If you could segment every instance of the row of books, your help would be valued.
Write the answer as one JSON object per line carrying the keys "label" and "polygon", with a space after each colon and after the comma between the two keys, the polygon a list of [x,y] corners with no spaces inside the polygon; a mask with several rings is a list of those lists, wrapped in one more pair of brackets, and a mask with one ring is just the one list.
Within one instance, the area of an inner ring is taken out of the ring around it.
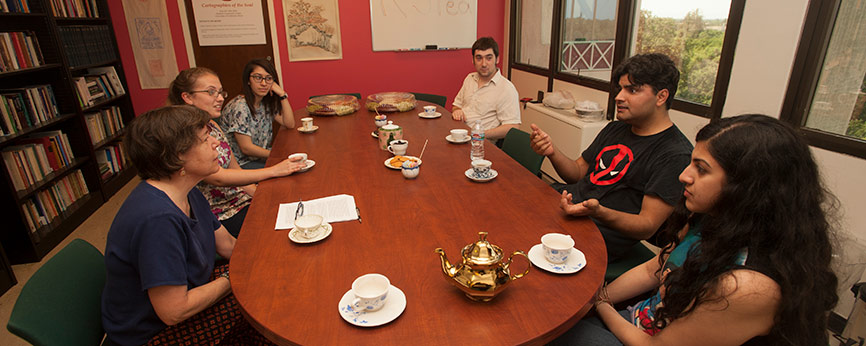
{"label": "row of books", "polygon": [[89,190],[80,170],[76,170],[58,181],[49,187],[38,192],[22,204],[22,208],[26,221],[31,233],[35,232],[41,227],[49,224],[61,213],[82,197],[88,194]]}
{"label": "row of books", "polygon": [[110,61],[117,60],[116,56],[115,47],[111,35],[111,29],[106,25],[95,25],[89,26],[84,25],[80,26],[63,26],[59,28],[59,32],[64,50],[72,67],[104,63]]}
{"label": "row of books", "polygon": [[120,109],[118,106],[113,106],[109,108],[100,110],[98,113],[85,114],[84,117],[87,128],[90,135],[91,141],[94,145],[99,142],[103,141],[117,133],[124,127],[124,125]]}
{"label": "row of books", "polygon": [[28,137],[19,141],[22,144],[9,147],[0,152],[16,191],[22,191],[42,181],[51,173],[69,165],[75,160],[67,135],[60,131],[48,131],[33,134]]}
{"label": "row of books", "polygon": [[40,66],[45,64],[39,47],[37,38],[33,32],[28,31],[26,32],[0,32],[0,72],[5,72]]}
{"label": "row of books", "polygon": [[99,150],[95,151],[95,153],[101,178],[104,180],[121,171],[126,167],[126,155],[122,142],[116,142],[118,143],[103,148]]}
{"label": "row of books", "polygon": [[0,135],[4,136],[18,133],[26,128],[34,126],[46,121],[54,118],[59,115],[59,108],[51,85],[37,85],[18,89],[0,90],[0,116],[2,116],[2,120],[0,120]]}
{"label": "row of books", "polygon": [[80,77],[74,78],[78,95],[79,102],[82,107],[88,107],[102,100],[109,99],[126,93],[113,65],[108,67],[90,68],[87,75]]}
{"label": "row of books", "polygon": [[0,11],[7,13],[13,12],[20,13],[31,13],[31,10],[29,6],[28,0],[0,0]]}
{"label": "row of books", "polygon": [[99,11],[96,0],[51,0],[51,5],[54,16],[62,17],[91,18],[99,17]]}

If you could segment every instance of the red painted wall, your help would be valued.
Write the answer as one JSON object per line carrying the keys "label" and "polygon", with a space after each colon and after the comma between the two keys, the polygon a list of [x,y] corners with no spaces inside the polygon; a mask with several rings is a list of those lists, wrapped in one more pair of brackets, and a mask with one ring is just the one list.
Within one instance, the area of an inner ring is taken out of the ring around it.
{"label": "red painted wall", "polygon": [[[283,83],[294,108],[303,107],[309,96],[329,93],[360,92],[363,96],[382,91],[410,91],[444,95],[448,97],[449,108],[466,74],[474,71],[469,50],[418,52],[373,52],[370,22],[370,1],[348,0],[339,0],[340,20],[343,51],[343,60],[311,61],[289,63],[282,1],[274,0],[277,33],[276,42],[280,50]],[[141,89],[121,1],[109,1],[109,7],[136,115],[164,104],[168,89]],[[478,0],[477,36],[492,36],[501,45],[504,38],[504,20],[506,1]],[[189,68],[181,22],[176,0],[165,0],[177,63],[180,70]]]}

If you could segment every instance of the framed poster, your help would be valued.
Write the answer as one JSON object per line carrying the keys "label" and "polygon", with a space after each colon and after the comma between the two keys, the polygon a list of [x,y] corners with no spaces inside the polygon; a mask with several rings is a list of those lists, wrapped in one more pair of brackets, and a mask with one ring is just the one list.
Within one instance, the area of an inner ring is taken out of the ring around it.
{"label": "framed poster", "polygon": [[199,45],[206,46],[251,45],[261,45],[266,44],[265,27],[261,0],[192,0],[192,4]]}
{"label": "framed poster", "polygon": [[289,61],[333,60],[342,59],[342,50],[339,20],[339,9],[337,0],[284,0],[284,11],[286,15],[286,25],[288,45]]}

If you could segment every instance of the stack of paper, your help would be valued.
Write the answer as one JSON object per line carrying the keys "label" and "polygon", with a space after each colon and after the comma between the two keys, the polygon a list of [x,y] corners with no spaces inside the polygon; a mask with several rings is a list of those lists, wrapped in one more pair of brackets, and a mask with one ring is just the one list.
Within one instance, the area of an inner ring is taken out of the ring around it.
{"label": "stack of paper", "polygon": [[[303,205],[303,214],[314,214],[323,216],[325,222],[331,223],[354,220],[358,219],[359,217],[355,202],[354,197],[350,195],[342,194],[306,201],[302,201]],[[294,217],[298,208],[298,202],[290,203],[280,204],[277,217],[275,229],[278,230],[294,228]]]}

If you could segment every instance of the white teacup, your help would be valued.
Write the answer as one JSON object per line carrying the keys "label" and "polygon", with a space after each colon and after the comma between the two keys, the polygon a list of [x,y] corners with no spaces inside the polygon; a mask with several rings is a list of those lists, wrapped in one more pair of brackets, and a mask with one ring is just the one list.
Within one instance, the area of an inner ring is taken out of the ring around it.
{"label": "white teacup", "polygon": [[307,239],[311,239],[316,237],[320,235],[322,231],[322,224],[324,220],[323,216],[319,215],[311,214],[307,214],[299,217],[294,221],[295,226],[299,231],[301,236]]}
{"label": "white teacup", "polygon": [[473,175],[477,178],[486,178],[490,176],[490,169],[492,162],[488,160],[482,160],[473,160],[471,163],[473,171]]}
{"label": "white teacup", "polygon": [[406,140],[394,140],[390,142],[388,147],[388,151],[395,155],[405,155],[408,148],[408,141]]}
{"label": "white teacup", "polygon": [[303,117],[305,118],[301,118],[301,120],[303,124],[303,129],[306,130],[312,130],[313,128],[313,118],[311,117]]}
{"label": "white teacup", "polygon": [[423,108],[426,116],[435,116],[436,114],[436,106],[424,106]]}
{"label": "white teacup", "polygon": [[291,161],[295,161],[306,162],[308,155],[305,153],[296,153],[289,155],[288,158]]}
{"label": "white teacup", "polygon": [[453,129],[450,131],[452,140],[457,141],[463,141],[467,138],[468,134],[468,130],[466,129]]}
{"label": "white teacup", "polygon": [[541,237],[545,259],[550,262],[557,264],[565,262],[568,258],[575,243],[572,237],[569,235],[557,233],[548,233]]}
{"label": "white teacup", "polygon": [[351,303],[353,308],[356,312],[367,311],[375,311],[380,309],[386,302],[390,285],[389,279],[383,275],[372,273],[358,277],[352,284],[352,292],[355,298]]}

